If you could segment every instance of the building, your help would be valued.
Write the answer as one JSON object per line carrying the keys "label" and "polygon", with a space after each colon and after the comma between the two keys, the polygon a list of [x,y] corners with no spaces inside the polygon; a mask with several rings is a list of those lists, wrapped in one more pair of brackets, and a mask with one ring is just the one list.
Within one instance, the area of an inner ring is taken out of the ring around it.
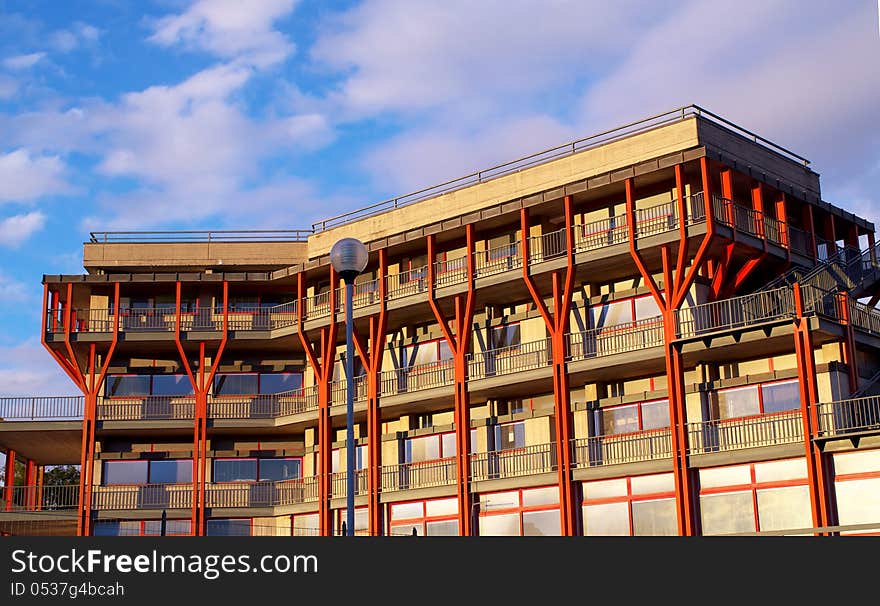
{"label": "building", "polygon": [[[337,534],[345,508],[345,411],[343,290],[328,261],[328,250],[340,237],[355,236],[369,245],[369,268],[357,281],[353,309],[356,336],[357,532],[373,534],[711,534],[808,531],[841,525],[846,533],[880,529],[880,400],[873,396],[880,370],[880,276],[872,223],[821,199],[819,176],[805,159],[705,110],[690,106],[290,232],[99,233],[84,245],[85,275],[44,275],[43,344],[81,393],[68,398],[9,398],[0,402],[0,446],[9,453],[0,526],[6,533],[159,534],[164,511],[167,534]],[[42,467],[65,463],[83,466],[79,486],[42,486]],[[25,477],[14,485],[16,465]]]}

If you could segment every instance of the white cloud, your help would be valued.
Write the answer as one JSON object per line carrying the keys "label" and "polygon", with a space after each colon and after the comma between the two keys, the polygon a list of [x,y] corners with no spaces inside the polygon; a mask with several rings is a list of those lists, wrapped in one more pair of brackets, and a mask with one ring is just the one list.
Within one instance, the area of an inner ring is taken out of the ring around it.
{"label": "white cloud", "polygon": [[44,52],[36,52],[34,53],[26,54],[9,57],[3,60],[3,64],[7,69],[14,70],[23,70],[31,67],[45,57],[46,53]]}
{"label": "white cloud", "polygon": [[262,0],[258,2],[242,2],[238,0],[197,0],[184,13],[162,17],[155,24],[155,29],[150,41],[165,47],[180,45],[186,48],[202,50],[226,59],[239,59],[254,66],[264,67],[280,62],[293,52],[294,44],[283,34],[273,28],[274,22],[292,12],[298,0]]}
{"label": "white cloud", "polygon": [[0,396],[39,396],[62,395],[78,395],[78,390],[45,349],[38,342],[29,340],[10,346],[0,346]]}
{"label": "white cloud", "polygon": [[64,177],[66,170],[65,164],[60,157],[47,155],[34,156],[27,150],[21,148],[5,154],[0,153],[0,202],[25,202],[34,200],[43,196],[66,193],[71,189]]}
{"label": "white cloud", "polygon": [[7,275],[0,271],[0,300],[7,302],[21,302],[27,300],[27,290],[24,284]]}
{"label": "white cloud", "polygon": [[47,217],[41,212],[35,211],[24,214],[14,215],[0,220],[0,246],[5,246],[14,248],[18,246],[26,240],[33,234],[43,228]]}
{"label": "white cloud", "polygon": [[19,86],[18,82],[14,78],[1,74],[0,75],[0,99],[6,99],[11,98],[18,92]]}

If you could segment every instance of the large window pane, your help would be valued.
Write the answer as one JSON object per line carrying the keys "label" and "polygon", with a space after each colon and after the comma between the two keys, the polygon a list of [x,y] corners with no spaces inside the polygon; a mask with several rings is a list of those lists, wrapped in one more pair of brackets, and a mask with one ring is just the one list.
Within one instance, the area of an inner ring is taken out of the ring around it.
{"label": "large window pane", "polygon": [[258,393],[258,375],[254,374],[224,374],[215,376],[213,394],[217,396],[236,395],[254,395]]}
{"label": "large window pane", "polygon": [[523,513],[523,536],[561,536],[560,514],[559,510],[548,510],[550,511],[526,512]]}
{"label": "large window pane", "polygon": [[519,514],[504,514],[500,515],[481,516],[479,520],[479,536],[520,536]]}
{"label": "large window pane", "polygon": [[656,474],[641,476],[635,476],[631,478],[631,487],[633,495],[646,494],[654,494],[674,491],[674,479],[673,474],[669,473],[663,474]]}
{"label": "large window pane", "polygon": [[146,484],[148,480],[148,461],[106,461],[103,467],[103,485],[131,484]]}
{"label": "large window pane", "polygon": [[146,375],[137,376],[134,375],[130,376],[111,376],[106,379],[105,396],[110,397],[121,397],[146,396],[150,394],[150,376]]}
{"label": "large window pane", "polygon": [[791,487],[757,490],[758,516],[760,530],[764,531],[809,528],[813,526],[809,493],[807,485]]}
{"label": "large window pane", "polygon": [[635,302],[636,320],[644,320],[657,318],[661,313],[658,305],[653,296],[636,298]]}
{"label": "large window pane", "polygon": [[302,386],[302,375],[299,373],[265,373],[260,375],[260,393],[265,394],[272,394],[286,392],[298,389]]}
{"label": "large window pane", "polygon": [[621,324],[628,324],[633,321],[632,302],[630,299],[591,308],[591,313],[592,327],[601,329]]}
{"label": "large window pane", "polygon": [[712,488],[717,487],[742,485],[751,483],[751,473],[749,464],[734,466],[700,469],[699,474],[700,484],[701,488]]}
{"label": "large window pane", "polygon": [[756,415],[760,413],[758,397],[758,386],[749,387],[725,390],[718,390],[718,396],[719,416],[723,419],[737,418],[747,416]]}
{"label": "large window pane", "polygon": [[153,395],[179,396],[193,395],[193,391],[192,384],[187,375],[153,375],[152,392]]}
{"label": "large window pane", "polygon": [[276,459],[260,459],[259,464],[259,480],[264,481],[281,481],[301,477],[301,463],[299,459],[289,458],[280,458]]}
{"label": "large window pane", "polygon": [[393,524],[391,526],[391,536],[408,536],[412,535],[421,536],[425,535],[424,527],[422,522],[413,523]]}
{"label": "large window pane", "polygon": [[526,507],[544,505],[559,504],[559,490],[557,486],[552,487],[540,488],[525,490],[522,493],[522,506]]}
{"label": "large window pane", "polygon": [[799,386],[797,381],[786,381],[788,382],[776,383],[762,386],[763,410],[766,413],[783,412],[781,411],[795,410],[800,408],[800,395]]}
{"label": "large window pane", "polygon": [[[191,520],[187,519],[178,519],[176,520],[167,520],[165,534],[166,536],[179,535],[187,535],[191,534]],[[161,520],[149,520],[144,522],[144,535],[151,536],[161,536]]]}
{"label": "large window pane", "polygon": [[426,524],[427,536],[458,536],[459,533],[457,520],[450,520],[446,521],[441,521],[427,522]]}
{"label": "large window pane", "polygon": [[256,459],[223,459],[214,461],[213,474],[213,482],[257,481],[257,463]]}
{"label": "large window pane", "polygon": [[419,518],[423,517],[424,513],[424,507],[423,502],[410,503],[392,504],[391,509],[391,514],[392,520]]}
{"label": "large window pane", "polygon": [[318,514],[305,514],[303,515],[295,515],[293,523],[293,534],[296,536],[314,536],[319,534],[319,518]]}
{"label": "large window pane", "polygon": [[454,498],[450,499],[444,499],[430,500],[425,502],[426,511],[425,516],[430,517],[444,515],[456,515],[458,512],[458,503],[457,499]]}
{"label": "large window pane", "polygon": [[150,483],[156,484],[161,483],[190,483],[192,480],[192,460],[169,460],[167,461],[150,461],[149,479]]}
{"label": "large window pane", "polygon": [[602,410],[601,416],[602,422],[602,434],[607,435],[637,432],[639,431],[638,412],[638,405],[629,405],[627,406],[618,406]]}
{"label": "large window pane", "polygon": [[586,536],[630,536],[629,515],[629,508],[626,502],[614,503],[592,505],[585,505],[583,508],[584,532]]}
{"label": "large window pane", "polygon": [[496,450],[506,450],[525,447],[525,426],[521,421],[516,423],[509,423],[502,425],[495,426]]}
{"label": "large window pane", "polygon": [[752,532],[756,531],[753,501],[751,492],[738,492],[734,493],[711,495],[704,495],[700,497],[700,506],[703,535],[715,535],[746,532]]}
{"label": "large window pane", "polygon": [[627,496],[627,482],[623,477],[618,479],[590,481],[583,483],[584,499],[601,499],[610,497]]}
{"label": "large window pane", "polygon": [[668,400],[659,400],[642,404],[642,430],[649,430],[669,427],[670,422],[669,405]]}
{"label": "large window pane", "polygon": [[633,536],[673,536],[678,534],[677,520],[674,499],[663,499],[650,501],[637,501],[632,503],[633,531]]}
{"label": "large window pane", "polygon": [[456,437],[455,433],[446,433],[441,436],[442,449],[441,454],[442,458],[454,457],[456,454]]}
{"label": "large window pane", "polygon": [[802,458],[784,460],[759,463],[754,464],[756,482],[761,483],[799,479],[807,479],[807,473],[806,460]]}
{"label": "large window pane", "polygon": [[864,524],[878,523],[876,527],[880,528],[880,516],[878,516],[878,503],[880,503],[880,478],[870,478],[866,479],[839,481],[835,482],[835,490],[839,525]]}
{"label": "large window pane", "polygon": [[425,437],[413,438],[408,439],[405,444],[405,462],[409,463],[414,462],[420,462],[434,460],[440,458],[440,441],[439,436],[423,436]]}
{"label": "large window pane", "polygon": [[514,491],[497,493],[485,494],[480,494],[480,511],[485,512],[494,510],[515,508],[520,506],[519,493]]}
{"label": "large window pane", "polygon": [[840,475],[880,471],[880,449],[833,454],[833,459],[835,474]]}
{"label": "large window pane", "polygon": [[411,357],[413,365],[417,365],[433,363],[438,361],[438,347],[437,342],[432,341],[427,343],[413,345],[415,352],[414,358]]}
{"label": "large window pane", "polygon": [[207,522],[207,536],[251,536],[251,519],[209,519]]}

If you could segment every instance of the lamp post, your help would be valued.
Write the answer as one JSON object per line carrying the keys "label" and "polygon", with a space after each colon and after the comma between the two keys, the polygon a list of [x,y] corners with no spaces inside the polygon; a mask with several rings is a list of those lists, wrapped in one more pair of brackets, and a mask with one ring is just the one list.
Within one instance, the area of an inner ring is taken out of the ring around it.
{"label": "lamp post", "polygon": [[354,238],[342,238],[334,244],[330,252],[330,260],[333,267],[345,282],[346,298],[345,306],[346,322],[346,379],[347,425],[346,447],[347,463],[346,533],[349,537],[354,535],[354,505],[356,465],[353,427],[354,407],[354,357],[352,332],[353,326],[352,311],[353,289],[355,279],[362,273],[368,263],[368,251],[362,242]]}

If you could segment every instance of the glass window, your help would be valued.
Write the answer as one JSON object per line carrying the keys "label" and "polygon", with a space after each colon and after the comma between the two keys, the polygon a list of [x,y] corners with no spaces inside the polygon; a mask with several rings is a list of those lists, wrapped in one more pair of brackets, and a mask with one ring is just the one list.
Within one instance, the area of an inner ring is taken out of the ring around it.
{"label": "glass window", "polygon": [[751,492],[735,492],[731,493],[708,495],[701,495],[700,500],[700,509],[703,535],[716,535],[747,532],[755,532],[754,506]]}
{"label": "glass window", "polygon": [[600,499],[612,497],[627,496],[627,484],[626,479],[621,478],[619,479],[604,480],[583,482],[584,499]]}
{"label": "glass window", "polygon": [[148,461],[105,461],[103,467],[102,485],[144,484],[148,483]]}
{"label": "glass window", "polygon": [[319,518],[318,514],[294,515],[293,528],[293,532],[294,536],[313,536],[319,534]]}
{"label": "glass window", "polygon": [[657,303],[653,296],[635,298],[635,312],[636,320],[643,320],[654,319],[661,315],[661,312]]}
{"label": "glass window", "polygon": [[415,523],[396,523],[391,525],[391,536],[409,536],[413,535],[418,536],[425,536],[424,526],[422,522]]}
{"label": "glass window", "polygon": [[622,324],[630,324],[633,320],[633,306],[631,300],[625,300],[598,306],[591,308],[591,316],[592,326],[599,329]]}
{"label": "glass window", "polygon": [[833,455],[834,470],[836,475],[842,475],[858,473],[875,472],[880,471],[880,449],[875,450],[871,450],[843,453],[838,453]]}
{"label": "glass window", "polygon": [[213,393],[216,396],[239,395],[256,395],[258,392],[258,374],[253,374],[238,373],[234,374],[219,374],[215,377]]}
{"label": "glass window", "polygon": [[251,519],[209,519],[207,522],[207,536],[251,536]]}
{"label": "glass window", "polygon": [[454,498],[450,499],[446,499],[430,500],[425,502],[426,510],[426,516],[431,517],[443,515],[457,515],[458,511],[458,503],[457,499]]}
{"label": "glass window", "polygon": [[440,447],[441,443],[438,436],[424,436],[426,437],[413,438],[407,439],[405,445],[405,462],[419,462],[435,460],[440,458]]}
{"label": "glass window", "polygon": [[446,458],[455,456],[456,452],[456,437],[454,432],[452,433],[446,433],[441,435],[441,444],[442,448],[441,457]]}
{"label": "glass window", "polygon": [[877,505],[880,501],[880,478],[865,478],[867,479],[843,480],[835,481],[835,494],[837,506],[838,523],[842,525],[866,524],[877,523],[880,529],[880,519],[877,512]]}
{"label": "glass window", "polygon": [[631,486],[632,494],[636,495],[641,494],[655,494],[665,492],[674,492],[674,479],[673,474],[669,473],[658,474],[639,476],[635,476],[631,478]]}
{"label": "glass window", "polygon": [[429,364],[437,362],[439,358],[438,341],[432,341],[423,343],[410,346],[413,351],[408,352],[408,357],[412,365],[418,365]]}
{"label": "glass window", "polygon": [[155,375],[152,379],[152,395],[185,396],[193,394],[192,384],[187,375]]}
{"label": "glass window", "polygon": [[522,523],[523,536],[561,536],[561,531],[560,514],[559,510],[550,510],[546,511],[524,512]]}
{"label": "glass window", "polygon": [[796,458],[755,464],[755,476],[756,482],[764,482],[781,481],[807,478],[807,473],[806,460],[803,458]]}
{"label": "glass window", "polygon": [[742,485],[751,483],[751,473],[749,465],[734,466],[700,469],[699,472],[700,488],[707,488]]}
{"label": "glass window", "polygon": [[120,521],[98,520],[93,527],[93,536],[139,536],[141,533],[141,522],[136,520],[124,520]]}
{"label": "glass window", "polygon": [[297,458],[272,458],[268,459],[259,459],[259,480],[264,481],[281,481],[301,477],[301,461]]}
{"label": "glass window", "polygon": [[485,494],[480,494],[480,510],[484,512],[501,509],[508,509],[518,507],[520,502],[519,496],[518,492],[508,492]]}
{"label": "glass window", "polygon": [[127,375],[125,376],[109,376],[106,381],[105,386],[105,396],[110,397],[121,397],[146,396],[150,394],[150,375]]}
{"label": "glass window", "polygon": [[524,422],[517,422],[515,423],[509,423],[495,426],[495,446],[496,450],[507,450],[526,447]]}
{"label": "glass window", "polygon": [[678,530],[674,499],[662,499],[649,501],[633,501],[632,509],[633,536],[674,536],[678,534]]}
{"label": "glass window", "polygon": [[[166,525],[165,536],[178,535],[187,535],[191,534],[191,520],[187,519],[177,519],[175,520],[167,520]],[[161,536],[161,520],[149,520],[144,522],[144,535],[149,536]]]}
{"label": "glass window", "polygon": [[438,359],[442,361],[453,360],[453,355],[449,345],[445,340],[440,340],[438,347]]}
{"label": "glass window", "polygon": [[794,486],[790,487],[756,490],[757,497],[759,528],[763,531],[808,528],[813,527],[809,491],[808,486]]}
{"label": "glass window", "polygon": [[192,460],[158,460],[150,462],[149,469],[149,482],[154,484],[173,483],[190,483],[192,480]]}
{"label": "glass window", "polygon": [[[347,470],[347,460],[344,455],[344,452],[339,449],[334,449],[331,454],[331,473],[339,473]],[[355,466],[357,470],[363,470],[366,464],[368,455],[366,445],[356,446],[356,462]]]}
{"label": "glass window", "polygon": [[302,387],[302,373],[264,373],[260,375],[260,384],[259,386],[261,394],[272,394],[286,392],[296,390]]}
{"label": "glass window", "polygon": [[758,386],[751,386],[741,388],[722,390],[717,391],[718,398],[719,418],[724,419],[729,419],[761,414],[758,397]]}
{"label": "glass window", "polygon": [[584,528],[586,536],[630,536],[629,515],[629,506],[625,501],[618,503],[613,503],[590,505],[583,505]]}
{"label": "glass window", "polygon": [[435,521],[426,523],[427,531],[427,536],[458,536],[459,533],[457,520],[450,520],[446,521]]}
{"label": "glass window", "polygon": [[539,488],[535,489],[523,490],[522,495],[522,503],[523,507],[559,504],[559,492],[558,487],[553,487]]}
{"label": "glass window", "polygon": [[762,400],[764,413],[772,413],[800,409],[800,395],[799,386],[797,381],[789,381],[785,382],[762,385]]}
{"label": "glass window", "polygon": [[422,518],[424,514],[422,502],[410,503],[392,504],[391,509],[391,513],[392,519]]}
{"label": "glass window", "polygon": [[519,346],[521,342],[520,337],[520,328],[519,324],[495,327],[492,331],[492,344],[494,349],[513,347]]}
{"label": "glass window", "polygon": [[257,459],[215,459],[213,469],[213,482],[257,481]]}
{"label": "glass window", "polygon": [[625,406],[617,406],[604,409],[601,411],[602,429],[602,434],[607,435],[627,433],[635,432],[639,431],[638,409],[638,405],[629,405]]}
{"label": "glass window", "polygon": [[669,408],[669,404],[668,400],[659,400],[641,404],[642,410],[642,430],[648,430],[665,428],[669,427],[670,421]]}
{"label": "glass window", "polygon": [[479,520],[479,536],[520,536],[520,525],[519,514],[504,514],[502,515],[497,515],[481,516]]}

